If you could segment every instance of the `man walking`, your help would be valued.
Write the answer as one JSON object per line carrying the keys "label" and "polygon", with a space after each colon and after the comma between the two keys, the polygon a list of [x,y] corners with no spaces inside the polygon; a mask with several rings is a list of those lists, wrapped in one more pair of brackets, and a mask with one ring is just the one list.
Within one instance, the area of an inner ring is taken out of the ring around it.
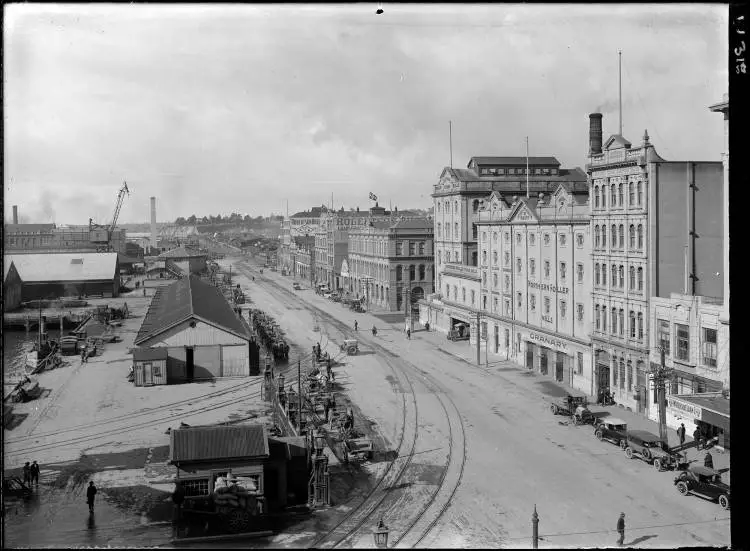
{"label": "man walking", "polygon": [[624,544],[625,530],[625,514],[626,513],[622,512],[619,517],[617,523],[617,530],[619,534],[619,538],[617,542],[620,547]]}
{"label": "man walking", "polygon": [[677,430],[678,438],[679,436],[680,445],[684,445],[685,439],[686,430],[683,422],[680,426]]}
{"label": "man walking", "polygon": [[30,463],[26,462],[23,468],[23,480],[24,484],[29,485],[30,483]]}
{"label": "man walking", "polygon": [[410,340],[411,332],[411,331],[408,327],[406,331],[407,339]]}
{"label": "man walking", "polygon": [[358,331],[358,322],[356,319],[354,322],[354,326],[355,332]]}
{"label": "man walking", "polygon": [[31,484],[35,484],[38,488],[39,473],[40,469],[38,463],[37,465],[37,461],[33,461],[33,463],[30,467],[30,480]]}
{"label": "man walking", "polygon": [[89,486],[87,489],[87,501],[89,508],[90,513],[94,514],[94,499],[97,492],[97,488],[95,486],[93,481],[90,481]]}
{"label": "man walking", "polygon": [[711,456],[710,452],[707,452],[705,457],[704,460],[704,466],[707,468],[712,469],[714,468],[712,456]]}

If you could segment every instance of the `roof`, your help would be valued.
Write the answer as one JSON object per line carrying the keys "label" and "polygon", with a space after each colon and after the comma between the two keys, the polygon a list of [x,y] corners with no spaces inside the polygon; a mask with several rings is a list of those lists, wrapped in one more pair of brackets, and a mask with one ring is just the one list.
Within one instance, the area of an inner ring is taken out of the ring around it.
{"label": "roof", "polygon": [[642,430],[629,430],[628,433],[629,435],[633,435],[645,440],[660,440],[660,437],[648,431]]}
{"label": "roof", "polygon": [[[447,170],[452,173],[455,178],[460,181],[483,182],[526,182],[526,175],[479,175],[471,169],[464,169],[448,168]],[[560,168],[557,174],[542,175],[536,174],[530,174],[528,178],[530,182],[580,181],[586,183],[586,174],[581,168],[577,167],[572,169],[566,169]]]}
{"label": "roof", "polygon": [[92,281],[113,280],[117,273],[118,253],[90,253],[80,252],[78,253],[50,253],[7,255],[4,260],[6,264],[12,260],[23,282],[84,281]]}
{"label": "roof", "polygon": [[619,418],[611,417],[605,417],[600,420],[604,423],[615,425],[627,425],[627,422]]}
{"label": "roof", "polygon": [[314,207],[309,211],[301,211],[294,214],[289,217],[291,218],[299,218],[318,217],[321,212],[321,207]]}
{"label": "roof", "polygon": [[162,360],[166,360],[168,357],[168,352],[166,348],[160,347],[154,348],[135,348],[133,352],[133,360],[136,361]]}
{"label": "roof", "polygon": [[686,401],[695,404],[713,412],[724,416],[729,417],[730,413],[730,408],[729,399],[724,397],[720,394],[713,394],[697,395],[677,395],[676,397],[683,401]]}
{"label": "roof", "polygon": [[38,224],[31,223],[27,224],[4,224],[4,231],[6,234],[23,233],[47,233],[56,227],[54,223],[50,223]]}
{"label": "roof", "polygon": [[179,246],[179,247],[166,251],[160,254],[157,258],[183,258],[202,257],[206,257],[206,254],[191,250],[183,246]]}
{"label": "roof", "polygon": [[400,220],[389,226],[393,229],[433,229],[434,225],[433,219],[423,218],[417,218],[402,220]]}
{"label": "roof", "polygon": [[[468,165],[470,167],[471,161],[475,161],[477,165],[527,165],[527,157],[506,157],[484,156],[472,157]],[[543,156],[541,157],[528,157],[528,162],[529,166],[552,166],[559,167],[560,163],[555,157],[549,156]]]}
{"label": "roof", "polygon": [[288,460],[297,457],[301,457],[306,458],[308,453],[307,448],[307,442],[305,437],[269,437],[269,445],[271,455],[280,455],[283,453],[285,459]]}
{"label": "roof", "polygon": [[219,289],[213,285],[205,282],[194,276],[190,276],[179,280],[172,284],[158,288],[154,296],[134,342],[137,345],[148,339],[153,337],[178,324],[193,318],[198,318],[242,338],[250,340],[251,332],[246,323],[237,316]]}
{"label": "roof", "polygon": [[604,145],[604,149],[630,148],[632,144],[625,138],[619,134],[612,134],[607,140]]}
{"label": "roof", "polygon": [[702,476],[710,476],[722,474],[718,471],[704,466],[696,465],[694,466],[689,466],[688,470]]}
{"label": "roof", "polygon": [[264,426],[260,424],[252,425],[200,427],[193,427],[181,429],[173,429],[170,433],[170,462],[174,463],[179,462],[202,461],[249,458],[264,458],[269,456],[269,448]]}

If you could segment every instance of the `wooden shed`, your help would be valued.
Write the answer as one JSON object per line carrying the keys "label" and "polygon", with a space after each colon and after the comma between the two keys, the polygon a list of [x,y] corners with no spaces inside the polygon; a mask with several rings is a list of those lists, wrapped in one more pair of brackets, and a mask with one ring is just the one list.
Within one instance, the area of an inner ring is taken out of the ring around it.
{"label": "wooden shed", "polygon": [[167,366],[168,352],[166,348],[160,347],[158,348],[136,348],[133,352],[133,366],[134,382],[135,386],[167,385]]}

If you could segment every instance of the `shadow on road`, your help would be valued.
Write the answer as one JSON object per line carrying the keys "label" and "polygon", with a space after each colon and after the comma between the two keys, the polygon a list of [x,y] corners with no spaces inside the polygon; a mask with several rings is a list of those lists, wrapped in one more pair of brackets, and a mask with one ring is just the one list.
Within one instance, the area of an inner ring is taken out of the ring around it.
{"label": "shadow on road", "polygon": [[625,545],[629,546],[633,546],[653,538],[657,538],[659,536],[657,535],[644,535],[646,536],[641,536],[626,544]]}

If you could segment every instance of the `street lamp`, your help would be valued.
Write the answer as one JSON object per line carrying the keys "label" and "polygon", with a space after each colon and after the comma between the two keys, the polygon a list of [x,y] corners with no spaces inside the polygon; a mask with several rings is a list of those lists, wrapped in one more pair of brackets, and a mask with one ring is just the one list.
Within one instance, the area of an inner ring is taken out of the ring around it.
{"label": "street lamp", "polygon": [[381,518],[374,532],[374,539],[376,547],[381,548],[387,548],[387,546],[389,531],[388,527],[384,523]]}

